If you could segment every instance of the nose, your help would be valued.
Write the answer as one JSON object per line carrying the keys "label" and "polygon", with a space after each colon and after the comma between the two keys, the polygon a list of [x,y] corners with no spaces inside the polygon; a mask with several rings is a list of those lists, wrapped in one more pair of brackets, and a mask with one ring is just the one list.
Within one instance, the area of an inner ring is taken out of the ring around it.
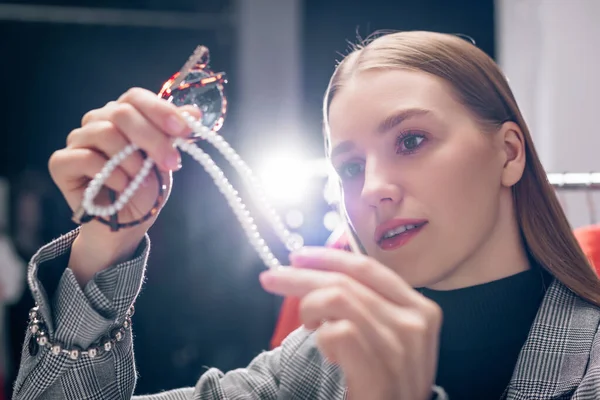
{"label": "nose", "polygon": [[398,203],[402,200],[403,192],[401,186],[394,177],[397,173],[391,168],[376,162],[372,162],[365,165],[364,180],[361,196],[363,202],[370,207],[378,208],[387,203],[392,204]]}

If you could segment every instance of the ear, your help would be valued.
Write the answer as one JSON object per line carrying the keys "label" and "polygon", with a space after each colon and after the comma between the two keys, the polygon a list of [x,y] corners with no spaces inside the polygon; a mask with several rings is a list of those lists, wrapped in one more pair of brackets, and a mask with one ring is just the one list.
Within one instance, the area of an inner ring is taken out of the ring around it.
{"label": "ear", "polygon": [[502,174],[502,185],[506,187],[510,187],[517,183],[521,178],[524,171],[526,160],[525,146],[526,146],[523,132],[516,123],[510,121],[504,123],[498,132],[498,138],[501,142],[501,146],[504,160],[504,164]]}

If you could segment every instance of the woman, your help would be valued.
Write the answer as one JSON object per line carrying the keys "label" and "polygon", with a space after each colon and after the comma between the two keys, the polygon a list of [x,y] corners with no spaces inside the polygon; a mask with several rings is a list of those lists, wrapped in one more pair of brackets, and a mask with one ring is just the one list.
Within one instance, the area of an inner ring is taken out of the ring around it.
{"label": "woman", "polygon": [[[196,386],[144,398],[153,399],[343,399],[417,399],[444,398],[463,399],[507,398],[512,399],[594,399],[600,397],[600,338],[597,334],[600,318],[600,284],[573,237],[533,147],[532,140],[505,79],[493,61],[473,45],[454,36],[423,32],[407,32],[385,35],[354,51],[338,65],[325,96],[324,113],[328,154],[340,177],[349,221],[368,256],[321,248],[308,248],[291,255],[292,268],[262,273],[260,282],[268,292],[301,298],[301,314],[304,327],[290,335],[279,349],[259,355],[247,368],[224,374],[214,368],[203,374]],[[92,357],[71,350],[88,348],[128,320],[127,313],[140,288],[149,247],[146,231],[154,221],[150,220],[144,225],[114,233],[92,221],[41,249],[30,264],[30,284],[51,344],[63,346],[56,351],[26,341],[19,378],[14,391],[14,399],[91,398],[130,399],[136,382],[130,332],[120,335]],[[133,141],[160,163],[171,184],[169,171],[179,169],[179,155],[169,144],[170,137],[189,134],[176,109],[143,90],[133,88],[116,101],[83,116],[82,127],[69,134],[67,147],[55,153],[50,160],[50,172],[73,210],[79,206],[84,185],[100,169],[107,157]],[[106,183],[112,189],[122,191],[143,161],[135,154]],[[138,194],[120,218],[135,218],[152,204],[155,193],[150,183]],[[59,284],[49,285],[36,277],[37,269],[67,267]]]}

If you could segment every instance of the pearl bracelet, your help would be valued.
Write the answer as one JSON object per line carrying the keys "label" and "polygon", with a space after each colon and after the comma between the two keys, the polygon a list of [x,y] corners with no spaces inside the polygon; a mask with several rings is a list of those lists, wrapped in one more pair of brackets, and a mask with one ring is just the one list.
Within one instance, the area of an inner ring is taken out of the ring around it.
{"label": "pearl bracelet", "polygon": [[123,324],[119,327],[115,328],[107,335],[103,337],[85,351],[75,346],[69,350],[57,342],[53,343],[48,339],[46,326],[39,311],[39,306],[34,306],[29,313],[29,317],[28,330],[32,333],[32,337],[35,341],[31,340],[29,346],[29,352],[33,357],[37,352],[39,347],[50,349],[51,354],[57,356],[61,354],[66,354],[71,360],[77,360],[82,356],[87,356],[92,359],[99,355],[111,351],[117,342],[122,341],[126,333],[131,327],[131,318],[135,311],[132,305],[127,312]]}

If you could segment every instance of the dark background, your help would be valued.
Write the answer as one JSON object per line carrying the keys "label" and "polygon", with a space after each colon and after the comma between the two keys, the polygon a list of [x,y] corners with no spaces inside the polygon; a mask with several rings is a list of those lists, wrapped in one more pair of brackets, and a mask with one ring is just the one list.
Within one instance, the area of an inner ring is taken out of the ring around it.
{"label": "dark background", "polygon": [[[196,45],[203,44],[210,48],[214,70],[227,71],[229,76],[227,91],[231,107],[222,133],[236,148],[236,44],[235,25],[206,30],[118,27],[0,21],[0,63],[2,70],[0,173],[11,181],[13,202],[11,234],[18,232],[17,206],[21,193],[31,192],[43,199],[43,222],[35,229],[33,243],[40,245],[73,228],[68,209],[47,174],[47,161],[52,152],[64,146],[66,135],[75,128],[86,111],[100,107],[134,85],[158,91],[163,82],[178,69]],[[227,370],[245,365],[262,350],[268,348],[280,300],[262,291],[256,278],[263,267],[245,240],[237,223],[210,180],[191,160],[183,160],[188,167],[177,173],[174,191],[168,204],[151,232],[153,244],[147,280],[136,305],[137,312],[134,318],[136,358],[140,377],[135,393],[147,393],[194,384],[206,365]],[[349,1],[305,0],[303,7],[302,59],[303,109],[310,144],[316,152],[321,152],[321,106],[322,96],[336,61],[358,34],[363,37],[379,29],[408,30],[429,30],[470,35],[486,53],[494,56],[494,0]],[[230,14],[235,10],[235,0],[215,0],[129,1],[28,0],[15,3]],[[12,336],[11,349],[17,360],[31,299],[27,292],[21,301],[10,309],[8,323]],[[313,220],[306,221],[308,242],[323,243],[328,234],[320,222],[327,205],[317,204]],[[36,246],[17,243],[22,258],[29,259]]]}

